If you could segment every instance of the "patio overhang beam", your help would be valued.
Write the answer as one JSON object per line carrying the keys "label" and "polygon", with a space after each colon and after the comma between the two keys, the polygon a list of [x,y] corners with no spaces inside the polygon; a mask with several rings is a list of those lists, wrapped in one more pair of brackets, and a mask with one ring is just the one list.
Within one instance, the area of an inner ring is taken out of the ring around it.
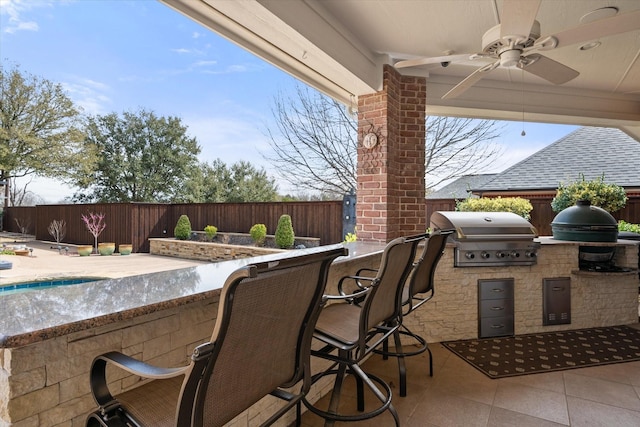
{"label": "patio overhang beam", "polygon": [[550,88],[539,85],[518,85],[518,90],[513,90],[513,84],[508,86],[489,79],[480,81],[455,100],[444,100],[440,98],[459,81],[450,77],[439,76],[427,79],[427,114],[502,120],[522,121],[524,112],[524,121],[592,126],[625,128],[627,133],[640,140],[640,105],[632,99],[623,95],[615,96],[597,91],[577,90],[560,86]]}
{"label": "patio overhang beam", "polygon": [[[290,25],[261,4],[255,1],[181,0],[159,0],[163,3],[214,32],[323,93],[347,105],[355,105],[357,95],[375,92],[381,88],[382,62],[373,55],[365,55],[353,46],[348,55],[350,62],[343,62],[330,56],[317,45],[317,40],[312,41],[303,36]],[[307,5],[297,2],[266,2],[271,7],[278,8],[278,13],[295,13],[288,9]],[[313,26],[318,27],[313,34],[324,35],[330,34],[334,38],[340,35],[334,29],[328,30],[329,23],[317,18]],[[297,12],[308,16],[321,16],[308,6],[307,10]],[[359,70],[358,76],[351,70],[355,67]],[[361,78],[364,69],[368,79]],[[325,42],[338,43],[330,40]]]}

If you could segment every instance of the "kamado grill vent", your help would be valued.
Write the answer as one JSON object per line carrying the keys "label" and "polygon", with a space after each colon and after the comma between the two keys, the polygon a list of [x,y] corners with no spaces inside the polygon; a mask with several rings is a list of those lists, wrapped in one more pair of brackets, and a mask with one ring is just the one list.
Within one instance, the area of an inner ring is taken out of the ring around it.
{"label": "kamado grill vent", "polygon": [[443,230],[452,229],[456,231],[448,238],[455,243],[454,266],[459,267],[529,265],[534,265],[537,261],[537,251],[540,244],[533,239],[537,237],[537,230],[527,221],[516,214],[505,212],[460,212],[438,211],[433,213],[430,219],[431,228]]}

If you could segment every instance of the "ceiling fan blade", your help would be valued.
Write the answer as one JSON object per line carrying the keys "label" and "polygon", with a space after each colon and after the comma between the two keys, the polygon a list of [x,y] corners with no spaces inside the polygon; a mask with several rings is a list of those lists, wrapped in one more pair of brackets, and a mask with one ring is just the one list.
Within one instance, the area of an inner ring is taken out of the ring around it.
{"label": "ceiling fan blade", "polygon": [[539,54],[534,54],[526,56],[526,61],[532,61],[523,65],[523,62],[518,63],[517,67],[557,85],[565,83],[575,78],[579,75],[579,72],[573,69],[547,57]]}
{"label": "ceiling fan blade", "polygon": [[484,77],[485,74],[491,71],[499,66],[500,62],[499,60],[495,62],[477,69],[471,74],[454,87],[443,96],[442,99],[448,99],[455,98],[460,95]]}
{"label": "ceiling fan blade", "polygon": [[415,59],[398,61],[394,65],[395,68],[404,68],[418,66],[422,65],[435,64],[445,62],[454,62],[459,60],[468,59],[472,54],[471,53],[467,54],[449,55],[444,56],[434,57],[430,57]]}
{"label": "ceiling fan blade", "polygon": [[558,41],[558,48],[579,43],[583,43],[609,36],[637,30],[640,30],[640,9],[634,11],[580,25],[560,32],[553,35]]}
{"label": "ceiling fan blade", "polygon": [[501,38],[508,36],[521,36],[528,37],[538,12],[541,0],[504,0],[500,28],[500,34]]}

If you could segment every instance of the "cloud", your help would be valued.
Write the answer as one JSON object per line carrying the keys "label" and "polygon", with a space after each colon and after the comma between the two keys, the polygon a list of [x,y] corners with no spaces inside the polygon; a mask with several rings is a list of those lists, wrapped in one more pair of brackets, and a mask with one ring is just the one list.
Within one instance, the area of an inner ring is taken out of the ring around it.
{"label": "cloud", "polygon": [[198,61],[193,64],[194,67],[201,67],[205,66],[216,65],[217,63],[217,61],[213,60],[210,60],[206,61]]}
{"label": "cloud", "polygon": [[112,101],[108,94],[111,90],[109,85],[93,80],[74,76],[73,81],[63,83],[64,88],[76,105],[80,106],[85,113],[92,115],[106,114],[110,110],[109,106],[111,105]]}
{"label": "cloud", "polygon": [[31,0],[0,0],[0,15],[8,15],[8,23],[2,26],[4,27],[3,32],[11,34],[21,31],[39,31],[39,26],[37,22],[24,18],[24,15],[33,9],[41,7],[53,7],[53,1],[43,1],[35,2]]}
{"label": "cloud", "polygon": [[189,54],[194,52],[195,51],[185,48],[176,48],[172,49],[169,49],[173,52],[180,54]]}

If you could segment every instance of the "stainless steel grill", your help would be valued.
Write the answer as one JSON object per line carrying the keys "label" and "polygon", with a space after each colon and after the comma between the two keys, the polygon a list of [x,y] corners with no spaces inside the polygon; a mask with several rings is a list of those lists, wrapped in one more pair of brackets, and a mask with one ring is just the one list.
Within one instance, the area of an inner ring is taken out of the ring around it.
{"label": "stainless steel grill", "polygon": [[461,267],[526,265],[534,265],[537,261],[537,251],[540,244],[533,239],[537,237],[537,230],[527,221],[516,214],[505,212],[460,212],[438,211],[433,213],[430,219],[432,229],[452,229],[456,231],[448,238],[455,243],[454,266]]}

